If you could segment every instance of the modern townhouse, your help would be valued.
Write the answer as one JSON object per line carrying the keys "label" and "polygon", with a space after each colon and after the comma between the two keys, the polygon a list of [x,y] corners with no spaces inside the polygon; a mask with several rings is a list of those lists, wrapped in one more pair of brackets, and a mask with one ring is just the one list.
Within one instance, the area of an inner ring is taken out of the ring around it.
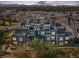
{"label": "modern townhouse", "polygon": [[[16,38],[16,42],[21,43],[18,41],[17,40],[20,40],[21,41],[20,38],[21,37],[21,39],[23,38],[23,41],[22,42],[30,42],[33,38],[39,38],[41,40],[43,40],[53,44],[56,44],[56,45],[68,45],[68,41],[71,38],[69,37],[72,34],[68,35],[69,32],[66,32],[66,30],[65,27],[61,25],[57,26],[57,25],[56,26],[54,22],[51,23],[52,20],[51,21],[49,20],[50,22],[46,22],[41,24],[41,22],[38,23],[30,23],[28,24],[26,23],[25,25],[23,25],[20,28],[18,28],[18,30],[17,29],[15,29],[15,34],[13,34],[13,39],[14,37]],[[21,33],[18,36],[19,39],[17,39],[17,34],[16,34],[17,31],[18,33],[22,31],[23,33]],[[23,31],[24,29],[25,31]],[[18,31],[21,30],[21,31]],[[22,35],[20,36],[20,35]],[[34,21],[34,20],[33,20]],[[23,37],[24,37],[24,38]],[[14,40],[13,41],[14,41]]]}

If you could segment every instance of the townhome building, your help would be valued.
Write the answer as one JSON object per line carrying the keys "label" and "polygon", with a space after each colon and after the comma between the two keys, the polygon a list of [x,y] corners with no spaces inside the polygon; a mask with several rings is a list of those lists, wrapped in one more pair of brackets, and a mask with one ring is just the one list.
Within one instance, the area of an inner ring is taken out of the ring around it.
{"label": "townhome building", "polygon": [[16,41],[19,45],[19,43],[32,42],[30,41],[34,38],[39,38],[41,40],[48,42],[50,44],[58,45],[62,46],[60,45],[64,46],[62,45],[68,45],[69,44],[68,41],[70,38],[70,36],[73,34],[67,34],[71,32],[66,31],[66,28],[62,25],[60,23],[56,24],[58,23],[55,23],[55,19],[51,18],[53,19],[49,18],[45,18],[47,19],[40,19],[46,21],[42,23],[41,22],[41,21],[38,23],[34,21],[39,20],[39,19],[34,20],[34,18],[32,23],[28,22],[30,23],[24,22],[26,23],[19,28],[15,29],[15,31],[13,35],[13,40],[14,44]]}

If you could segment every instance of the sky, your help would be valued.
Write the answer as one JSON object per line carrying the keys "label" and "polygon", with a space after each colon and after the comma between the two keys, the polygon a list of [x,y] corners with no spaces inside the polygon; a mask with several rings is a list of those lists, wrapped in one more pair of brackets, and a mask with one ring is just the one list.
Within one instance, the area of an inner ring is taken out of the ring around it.
{"label": "sky", "polygon": [[79,1],[0,1],[0,4],[18,4],[22,5],[20,4],[29,5],[54,5],[52,6],[61,5],[75,5],[73,6],[78,5],[79,5]]}

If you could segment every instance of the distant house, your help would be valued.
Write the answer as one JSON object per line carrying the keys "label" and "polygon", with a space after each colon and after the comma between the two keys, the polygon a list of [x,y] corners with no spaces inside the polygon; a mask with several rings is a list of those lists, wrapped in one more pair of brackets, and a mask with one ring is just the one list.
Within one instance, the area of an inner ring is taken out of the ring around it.
{"label": "distant house", "polygon": [[28,41],[27,36],[26,37],[27,30],[25,29],[15,29],[15,31],[13,35],[13,41],[15,44],[24,43]]}
{"label": "distant house", "polygon": [[57,28],[56,35],[56,43],[59,45],[65,45],[70,44],[68,42],[70,38],[70,35],[73,35],[69,32],[66,32],[66,29],[62,27],[58,27],[60,28]]}
{"label": "distant house", "polygon": [[79,20],[76,20],[76,27],[75,25],[76,29],[76,34],[79,39]]}
{"label": "distant house", "polygon": [[63,45],[68,44],[69,36],[65,30],[65,28],[63,27],[57,27],[55,31],[55,28],[49,24],[43,24],[45,25],[37,24],[29,25],[31,24],[28,25],[27,23],[24,28],[24,26],[17,29],[15,29],[15,31],[13,35],[13,40],[14,44],[24,43],[32,41],[30,40],[36,37],[41,39],[45,41],[48,41],[50,43],[59,45]]}

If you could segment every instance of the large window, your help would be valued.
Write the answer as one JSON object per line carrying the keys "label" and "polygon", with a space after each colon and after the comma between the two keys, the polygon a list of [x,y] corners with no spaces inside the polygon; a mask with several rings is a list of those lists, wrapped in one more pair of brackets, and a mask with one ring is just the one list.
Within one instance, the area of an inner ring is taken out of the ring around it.
{"label": "large window", "polygon": [[79,29],[79,20],[77,22],[76,20],[76,25]]}
{"label": "large window", "polygon": [[79,33],[79,29],[77,29],[77,33]]}
{"label": "large window", "polygon": [[41,31],[41,35],[44,35],[46,33],[43,31]]}
{"label": "large window", "polygon": [[55,42],[52,42],[52,44],[55,44]]}
{"label": "large window", "polygon": [[51,32],[53,36],[54,34],[55,36],[55,32]]}
{"label": "large window", "polygon": [[17,44],[17,42],[12,42],[15,44]]}
{"label": "large window", "polygon": [[21,37],[20,36],[19,41],[23,41],[23,38]]}
{"label": "large window", "polygon": [[33,27],[29,27],[30,31],[31,30],[35,29]]}
{"label": "large window", "polygon": [[16,41],[16,37],[13,37],[13,40]]}
{"label": "large window", "polygon": [[29,34],[34,36],[35,34],[35,32],[29,32],[31,33]]}
{"label": "large window", "polygon": [[26,29],[29,29],[30,25],[25,25]]}
{"label": "large window", "polygon": [[55,36],[51,36],[51,40],[55,40]]}
{"label": "large window", "polygon": [[65,37],[65,40],[69,40],[69,37]]}
{"label": "large window", "polygon": [[50,26],[45,26],[45,29],[50,29]]}
{"label": "large window", "polygon": [[68,41],[65,41],[65,44],[68,44]]}
{"label": "large window", "polygon": [[40,30],[40,28],[38,27],[35,29]]}
{"label": "large window", "polygon": [[49,30],[44,32],[47,34],[50,34],[50,31]]}
{"label": "large window", "polygon": [[50,29],[50,25],[44,25],[44,29]]}
{"label": "large window", "polygon": [[60,37],[59,40],[62,41],[63,41],[63,37]]}
{"label": "large window", "polygon": [[64,43],[63,42],[59,42],[59,45],[63,45]]}
{"label": "large window", "polygon": [[77,35],[79,35],[79,29],[77,29]]}
{"label": "large window", "polygon": [[47,40],[50,40],[50,37],[47,37]]}

